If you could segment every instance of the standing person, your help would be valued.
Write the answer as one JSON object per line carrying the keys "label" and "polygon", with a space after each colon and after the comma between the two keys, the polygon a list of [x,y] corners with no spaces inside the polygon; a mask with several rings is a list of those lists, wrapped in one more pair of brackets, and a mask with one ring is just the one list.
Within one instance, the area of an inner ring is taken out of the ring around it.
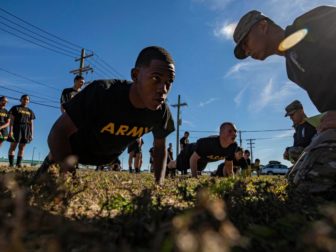
{"label": "standing person", "polygon": [[73,87],[69,88],[65,88],[62,92],[60,100],[61,106],[61,112],[64,113],[65,111],[64,107],[63,107],[65,103],[69,101],[80,91],[83,86],[85,82],[84,77],[80,76],[81,75],[76,75],[74,79],[74,82]]}
{"label": "standing person", "polygon": [[10,121],[9,114],[6,108],[6,104],[8,103],[8,100],[6,96],[2,96],[1,98],[0,96],[0,148],[2,145],[3,141],[7,140],[8,134],[8,126],[10,125]]}
{"label": "standing person", "polygon": [[132,143],[128,146],[128,150],[129,158],[128,162],[129,164],[129,172],[132,173],[133,171],[132,165],[134,164],[135,172],[136,173],[140,173],[140,169],[142,164],[142,147],[144,143],[143,139],[141,137],[139,138],[138,138]]}
{"label": "standing person", "polygon": [[166,99],[175,77],[175,68],[173,59],[165,49],[157,46],[152,46],[143,49],[138,56],[134,67],[131,71],[132,82],[121,80],[104,80],[94,81],[67,103],[64,106],[66,112],[61,115],[52,128],[48,137],[48,143],[50,152],[40,168],[35,178],[47,171],[49,166],[54,162],[59,163],[62,173],[73,170],[74,160],[69,159],[75,157],[79,163],[95,165],[107,164],[113,162],[127,147],[131,143],[148,132],[152,132],[154,137],[154,175],[157,183],[162,183],[165,175],[166,163],[166,138],[174,129],[174,123]]}
{"label": "standing person", "polygon": [[198,173],[205,169],[208,162],[213,162],[225,159],[225,164],[223,169],[225,170],[224,174],[228,174],[228,176],[234,176],[233,171],[233,163],[234,155],[235,151],[238,146],[236,142],[235,143],[237,129],[234,124],[230,122],[225,122],[220,125],[219,135],[215,136],[211,136],[204,138],[199,139],[196,143],[192,143],[185,146],[185,148],[178,156],[176,162],[176,168],[184,174],[186,174],[186,171],[191,167],[192,177],[197,177]]}
{"label": "standing person", "polygon": [[251,166],[249,165],[251,165],[250,152],[250,151],[246,149],[244,152],[243,156],[247,163],[247,165]]}
{"label": "standing person", "polygon": [[[336,170],[333,165],[336,161],[336,148],[333,144],[336,140],[336,104],[335,100],[336,94],[335,82],[336,78],[336,62],[335,58],[336,52],[336,30],[333,26],[336,22],[336,7],[330,6],[319,6],[296,18],[292,24],[283,29],[259,11],[250,11],[241,18],[234,32],[233,37],[236,44],[234,54],[239,60],[250,56],[255,59],[263,60],[272,55],[277,55],[285,57],[288,78],[306,91],[313,103],[320,112],[324,114],[318,127],[318,134],[304,151],[300,159],[294,166],[289,175],[298,189],[307,192],[326,192],[336,186]],[[292,38],[300,38],[289,46],[282,42],[286,38],[295,33]]]}
{"label": "standing person", "polygon": [[154,159],[154,147],[151,147],[149,150],[150,159],[149,157],[150,171],[151,173],[154,172],[154,161],[153,163]]}
{"label": "standing person", "polygon": [[184,149],[187,144],[189,144],[189,136],[190,134],[187,130],[185,133],[184,131],[184,135],[180,140],[180,152]]}
{"label": "standing person", "polygon": [[26,144],[31,142],[33,138],[34,132],[34,128],[33,121],[35,118],[35,114],[31,109],[27,107],[29,103],[30,99],[28,95],[22,95],[20,100],[21,104],[20,105],[16,105],[11,108],[9,112],[10,116],[10,129],[8,139],[11,142],[8,154],[9,163],[10,167],[14,167],[14,161],[15,151],[18,144],[19,144],[19,147],[16,164],[16,167],[20,168],[23,157]]}
{"label": "standing person", "polygon": [[305,147],[306,147],[311,143],[312,139],[317,133],[316,128],[306,121],[307,117],[305,113],[302,105],[300,101],[296,100],[291,103],[285,108],[286,112],[285,117],[289,116],[292,121],[295,132],[293,136],[294,142],[292,147],[287,147],[283,155],[285,159],[290,161],[294,164],[296,162],[303,151]]}
{"label": "standing person", "polygon": [[166,176],[171,175],[171,177],[174,177],[176,174],[176,167],[169,166],[169,163],[173,161],[174,161],[173,154],[173,148],[172,143],[169,143],[167,151],[167,161]]}
{"label": "standing person", "polygon": [[255,170],[257,174],[258,178],[259,177],[261,173],[260,161],[261,160],[257,158],[256,160],[255,158],[255,161],[253,165],[253,170]]}

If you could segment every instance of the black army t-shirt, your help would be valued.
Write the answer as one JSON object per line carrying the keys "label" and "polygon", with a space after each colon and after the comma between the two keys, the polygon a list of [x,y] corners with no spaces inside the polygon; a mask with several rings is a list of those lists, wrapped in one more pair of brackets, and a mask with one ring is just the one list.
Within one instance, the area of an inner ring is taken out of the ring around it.
{"label": "black army t-shirt", "polygon": [[63,90],[61,95],[60,102],[62,105],[67,102],[71,100],[75,95],[79,93],[80,92],[72,88],[67,88]]}
{"label": "black army t-shirt", "polygon": [[204,161],[209,162],[213,162],[221,160],[226,160],[231,161],[234,159],[234,155],[235,151],[238,146],[237,143],[233,143],[226,148],[221,147],[220,143],[219,136],[212,136],[200,139],[196,142],[195,151],[201,158]]}
{"label": "black army t-shirt", "polygon": [[310,124],[307,122],[303,122],[305,123],[295,126],[294,141],[294,147],[307,147],[310,143],[313,137],[317,132],[315,127],[314,127]]}
{"label": "black army t-shirt", "polygon": [[8,113],[14,117],[14,121],[13,123],[14,125],[21,124],[26,124],[35,119],[35,115],[33,111],[30,109],[21,105],[15,105],[17,106],[13,106]]}
{"label": "black army t-shirt", "polygon": [[189,139],[186,137],[182,137],[180,140],[180,144],[182,145],[182,149],[184,149],[187,144],[189,144]]}
{"label": "black army t-shirt", "polygon": [[88,85],[84,90],[80,92],[72,99],[64,105],[65,110],[79,130],[71,136],[70,139],[74,154],[78,155],[81,163],[94,164],[102,164],[111,162],[116,157],[121,154],[128,145],[136,139],[149,132],[153,133],[154,138],[164,138],[174,130],[174,123],[168,106],[165,102],[159,110],[154,111],[147,109],[139,109],[134,107],[129,100],[129,94],[132,83],[127,81],[115,80],[98,80]]}
{"label": "black army t-shirt", "polygon": [[7,110],[8,109],[3,108],[1,109],[0,110],[0,125],[3,125],[7,123],[9,118],[9,114]]}

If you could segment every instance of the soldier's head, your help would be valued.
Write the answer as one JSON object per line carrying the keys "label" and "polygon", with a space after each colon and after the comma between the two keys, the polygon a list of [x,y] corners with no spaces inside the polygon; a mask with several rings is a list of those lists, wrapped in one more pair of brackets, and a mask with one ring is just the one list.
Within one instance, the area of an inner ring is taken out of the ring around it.
{"label": "soldier's head", "polygon": [[243,156],[243,149],[241,147],[237,147],[237,149],[235,151],[235,158],[236,160],[240,160]]}
{"label": "soldier's head", "polygon": [[25,107],[29,104],[30,100],[30,98],[27,94],[23,94],[25,95],[22,95],[20,99],[21,105]]}
{"label": "soldier's head", "polygon": [[234,51],[235,57],[239,59],[244,59],[250,56],[255,59],[262,60],[273,54],[283,54],[278,51],[278,46],[284,37],[284,30],[276,24],[270,19],[257,10],[252,10],[242,16],[234,32],[233,37],[236,44]]}
{"label": "soldier's head", "polygon": [[138,56],[134,67],[131,72],[131,76],[134,83],[132,86],[130,96],[132,104],[140,108],[146,108],[152,110],[158,110],[165,101],[175,78],[175,69],[174,62],[170,54],[163,48],[156,46],[151,46],[143,49]]}
{"label": "soldier's head", "polygon": [[237,134],[237,129],[235,125],[233,123],[229,122],[225,122],[221,124],[220,129],[220,136],[221,142],[225,143],[225,145],[229,145],[235,142],[235,141]]}
{"label": "soldier's head", "polygon": [[289,116],[292,121],[294,126],[297,125],[301,124],[305,120],[306,116],[302,105],[300,101],[296,100],[295,100],[291,103],[285,108],[286,112],[285,117]]}
{"label": "soldier's head", "polygon": [[81,89],[85,82],[84,77],[80,76],[81,75],[76,75],[74,79],[74,88],[77,90]]}
{"label": "soldier's head", "polygon": [[243,156],[245,159],[249,159],[250,157],[250,151],[249,150],[245,150]]}
{"label": "soldier's head", "polygon": [[5,107],[8,102],[8,98],[5,96],[1,96],[0,99],[0,107],[3,108]]}
{"label": "soldier's head", "polygon": [[187,138],[188,138],[190,134],[187,130],[185,133],[184,131],[184,137]]}

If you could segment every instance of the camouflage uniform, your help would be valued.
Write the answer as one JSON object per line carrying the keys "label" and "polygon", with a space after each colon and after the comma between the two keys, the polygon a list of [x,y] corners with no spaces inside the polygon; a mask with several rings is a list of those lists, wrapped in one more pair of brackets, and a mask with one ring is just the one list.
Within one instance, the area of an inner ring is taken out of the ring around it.
{"label": "camouflage uniform", "polygon": [[290,180],[296,185],[298,190],[306,192],[316,193],[325,192],[336,188],[336,129],[330,129],[318,134],[314,139],[313,137],[311,144],[306,148],[293,168],[289,175]]}

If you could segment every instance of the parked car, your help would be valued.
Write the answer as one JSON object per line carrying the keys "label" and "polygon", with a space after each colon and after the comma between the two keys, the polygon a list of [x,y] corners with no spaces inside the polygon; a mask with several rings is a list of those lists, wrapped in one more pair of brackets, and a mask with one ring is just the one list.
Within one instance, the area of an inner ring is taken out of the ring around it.
{"label": "parked car", "polygon": [[281,162],[275,161],[270,161],[269,164],[265,165],[261,170],[261,174],[271,175],[280,174],[278,175],[283,175],[287,174],[289,168],[285,165],[280,163]]}

